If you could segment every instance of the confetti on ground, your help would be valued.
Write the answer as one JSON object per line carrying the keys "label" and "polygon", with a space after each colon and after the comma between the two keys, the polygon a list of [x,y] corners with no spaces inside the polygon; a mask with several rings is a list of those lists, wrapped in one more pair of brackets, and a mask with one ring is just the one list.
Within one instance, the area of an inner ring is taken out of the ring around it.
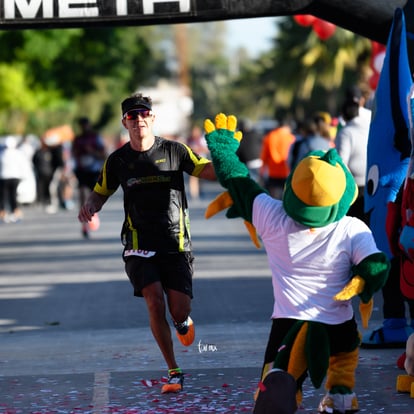
{"label": "confetti on ground", "polygon": [[[161,388],[165,378],[160,371],[136,372],[107,372],[108,382],[96,382],[97,374],[71,374],[36,377],[34,376],[0,377],[0,414],[176,414],[205,414],[214,413],[227,414],[252,413],[254,406],[253,397],[259,383],[257,369],[247,368],[189,370],[186,374],[183,392],[175,394],[161,394]],[[369,382],[356,383],[361,414],[386,413],[413,413],[412,407],[413,401],[409,396],[397,393],[384,378],[384,370],[377,366],[364,366],[358,370],[371,369]],[[314,390],[307,380],[304,385],[303,394],[303,403],[297,414],[314,413],[320,399],[325,393],[325,389]],[[104,393],[100,395],[99,405],[93,404],[97,389]]]}

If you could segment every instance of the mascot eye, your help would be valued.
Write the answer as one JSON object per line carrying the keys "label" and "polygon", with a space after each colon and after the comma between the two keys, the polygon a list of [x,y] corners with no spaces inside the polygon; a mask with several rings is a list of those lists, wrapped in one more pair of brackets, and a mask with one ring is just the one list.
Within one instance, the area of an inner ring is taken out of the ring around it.
{"label": "mascot eye", "polygon": [[367,180],[366,184],[367,192],[370,196],[374,195],[378,188],[379,182],[379,170],[378,165],[372,165],[369,170],[367,176]]}

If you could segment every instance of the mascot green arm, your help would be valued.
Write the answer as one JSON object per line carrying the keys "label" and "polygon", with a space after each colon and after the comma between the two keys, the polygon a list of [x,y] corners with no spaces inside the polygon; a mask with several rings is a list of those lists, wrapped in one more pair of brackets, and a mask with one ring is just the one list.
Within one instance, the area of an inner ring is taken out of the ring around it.
{"label": "mascot green arm", "polygon": [[352,271],[354,275],[359,275],[365,282],[362,290],[358,295],[363,303],[368,303],[376,292],[380,290],[385,284],[387,280],[390,268],[390,263],[385,253],[380,252],[371,255],[367,257],[358,264],[352,267]]}
{"label": "mascot green arm", "polygon": [[352,267],[352,272],[354,276],[351,280],[339,293],[334,296],[334,300],[349,300],[354,296],[359,295],[361,300],[365,303],[368,303],[372,298],[375,292],[379,291],[384,286],[389,274],[390,267],[390,263],[386,255],[382,251],[371,255],[362,260],[359,264]]}
{"label": "mascot green arm", "polygon": [[246,165],[240,161],[236,153],[242,136],[241,132],[236,132],[237,118],[232,115],[227,116],[222,113],[215,116],[215,125],[211,120],[207,119],[204,124],[206,135],[206,139],[216,173],[220,184],[228,190],[228,193],[223,193],[218,196],[207,209],[206,217],[209,217],[225,208],[230,207],[226,214],[228,218],[242,217],[248,223],[252,223],[252,207],[254,198],[259,194],[266,191],[250,178],[248,169]]}
{"label": "mascot green arm", "polygon": [[353,266],[352,270],[354,275],[350,282],[337,294],[334,297],[335,300],[348,300],[357,295],[359,295],[361,300],[359,307],[362,322],[364,329],[368,328],[368,322],[371,316],[373,308],[373,294],[383,287],[388,277],[390,266],[389,260],[385,254],[381,252],[370,255],[357,265]]}

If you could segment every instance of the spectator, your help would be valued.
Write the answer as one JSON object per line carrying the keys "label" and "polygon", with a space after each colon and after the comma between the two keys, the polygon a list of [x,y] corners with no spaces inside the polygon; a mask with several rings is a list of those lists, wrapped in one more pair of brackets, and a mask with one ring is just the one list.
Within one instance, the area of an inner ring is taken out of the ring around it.
{"label": "spectator", "polygon": [[364,211],[364,196],[366,176],[367,158],[367,150],[369,131],[371,119],[371,111],[364,107],[366,101],[361,89],[356,86],[348,88],[341,112],[345,125],[339,130],[335,140],[336,149],[339,154],[352,173],[358,186],[358,196],[356,200],[349,210],[348,215],[358,217],[368,225],[368,220]]}
{"label": "spectator", "polygon": [[262,161],[262,165],[260,169],[260,178],[268,192],[273,198],[280,199],[282,198],[285,182],[290,170],[288,163],[288,156],[290,148],[295,139],[290,126],[286,124],[283,124],[266,134],[263,140],[260,157]]}
{"label": "spectator", "polygon": [[26,135],[23,135],[20,139],[17,147],[26,157],[29,167],[30,167],[25,175],[20,182],[18,186],[17,193],[17,200],[20,205],[28,205],[34,203],[36,200],[37,195],[36,192],[36,180],[33,163],[33,156],[38,146],[38,137],[30,134]]}
{"label": "spectator", "polygon": [[239,150],[238,148],[237,154],[242,162],[245,163],[249,170],[251,177],[256,180],[258,179],[261,166],[262,168],[263,163],[260,157],[263,137],[258,130],[254,128],[249,121],[245,120],[241,120],[239,123],[239,129],[243,134],[243,138],[240,143]]}
{"label": "spectator", "polygon": [[[74,170],[78,183],[79,202],[81,206],[84,204],[90,192],[92,191],[97,180],[106,155],[105,145],[100,135],[92,127],[90,120],[86,117],[81,117],[78,122],[80,128],[80,132],[74,139],[72,147],[72,152],[75,165]],[[89,238],[89,231],[91,227],[88,223],[82,223],[82,234],[84,238]],[[94,219],[98,221],[98,215]]]}
{"label": "spectator", "polygon": [[[205,140],[203,130],[198,125],[194,125],[191,131],[191,133],[187,140],[187,145],[197,154],[202,157],[207,158],[209,152]],[[189,175],[189,190],[191,198],[197,200],[200,196],[200,182],[198,177]]]}
{"label": "spectator", "polygon": [[331,115],[327,112],[323,111],[317,111],[313,116],[314,121],[316,122],[318,131],[321,136],[326,138],[333,142],[331,142],[331,147],[334,147],[334,143],[333,143],[335,136],[332,131],[334,130],[333,126],[332,125],[332,119]]}
{"label": "spectator", "polygon": [[[13,136],[8,136],[5,140],[4,146],[0,152],[0,220],[4,222],[16,222],[21,220],[23,216],[22,212],[18,205],[17,196],[17,189],[21,180],[30,169],[31,167],[24,153],[17,148],[18,143],[16,138]],[[9,214],[7,211],[9,208]]]}
{"label": "spectator", "polygon": [[291,147],[288,158],[290,168],[294,169],[299,162],[311,151],[321,150],[326,151],[332,148],[332,142],[330,136],[327,132],[326,127],[326,122],[318,115],[316,115],[305,121],[302,127],[303,137],[295,142]]}
{"label": "spectator", "polygon": [[41,139],[40,143],[40,147],[36,150],[33,156],[33,163],[35,172],[37,189],[37,202],[46,208],[51,205],[50,184],[53,178],[54,172],[52,161],[52,152],[43,139]]}

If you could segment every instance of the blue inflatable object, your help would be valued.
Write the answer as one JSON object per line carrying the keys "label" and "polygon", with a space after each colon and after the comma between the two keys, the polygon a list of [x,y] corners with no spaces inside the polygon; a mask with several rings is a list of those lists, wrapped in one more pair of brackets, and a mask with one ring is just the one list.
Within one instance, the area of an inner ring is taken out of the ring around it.
{"label": "blue inflatable object", "polygon": [[374,100],[373,113],[370,128],[367,151],[367,170],[365,192],[364,196],[365,210],[369,218],[369,225],[372,231],[378,247],[382,251],[390,258],[392,257],[388,242],[385,225],[387,213],[387,205],[389,201],[394,201],[407,172],[411,151],[407,98],[412,84],[412,79],[408,58],[405,19],[402,9],[396,9],[393,22],[388,40],[385,58]]}

